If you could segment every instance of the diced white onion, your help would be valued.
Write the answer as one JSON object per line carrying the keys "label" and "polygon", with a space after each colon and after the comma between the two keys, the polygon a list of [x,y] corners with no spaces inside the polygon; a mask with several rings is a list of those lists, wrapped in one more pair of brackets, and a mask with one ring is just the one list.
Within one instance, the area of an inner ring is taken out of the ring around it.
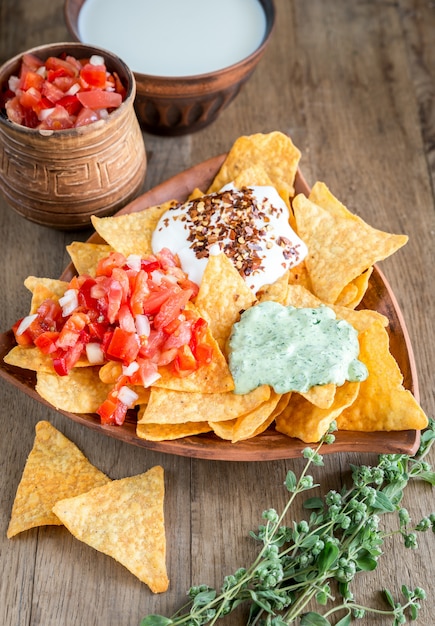
{"label": "diced white onion", "polygon": [[122,386],[118,393],[118,400],[124,404],[128,407],[132,407],[140,396],[127,386]]}
{"label": "diced white onion", "polygon": [[102,364],[105,360],[104,353],[100,344],[96,342],[90,342],[86,344],[86,353],[88,361],[93,365],[98,364]]}
{"label": "diced white onion", "polygon": [[140,338],[142,336],[148,337],[150,334],[150,323],[147,315],[141,314],[135,315],[135,321],[136,331]]}
{"label": "diced white onion", "polygon": [[52,108],[48,108],[42,109],[41,110],[38,115],[38,119],[41,121],[45,121],[55,110],[55,109],[53,106]]}
{"label": "diced white onion", "polygon": [[36,71],[36,73],[44,77],[45,78],[47,74],[46,66],[45,65],[41,65]]}
{"label": "diced white onion", "polygon": [[71,314],[78,306],[78,291],[75,289],[68,289],[60,299],[59,297],[59,303],[62,308],[62,315],[65,317]]}
{"label": "diced white onion", "polygon": [[178,281],[177,277],[175,275],[171,274],[167,274],[165,275],[164,276],[164,280],[169,283],[176,284]]}
{"label": "diced white onion", "polygon": [[155,271],[151,272],[151,277],[154,283],[158,284],[159,286],[161,282],[163,277],[163,273],[158,270],[153,270]]}
{"label": "diced white onion", "polygon": [[36,318],[39,316],[36,312],[35,314],[29,315],[23,318],[18,327],[16,331],[16,335],[19,336],[25,332]]}
{"label": "diced white onion", "polygon": [[107,109],[105,108],[103,108],[98,110],[100,118],[101,119],[107,119],[109,115],[109,113]]}
{"label": "diced white onion", "polygon": [[90,64],[93,65],[97,66],[98,65],[103,65],[106,63],[105,62],[104,58],[100,55],[94,54],[93,56],[92,54],[89,60]]}
{"label": "diced white onion", "polygon": [[20,82],[20,78],[16,76],[10,76],[8,82],[8,86],[11,91],[15,93],[16,93],[18,86]]}
{"label": "diced white onion", "polygon": [[150,373],[148,376],[144,377],[143,384],[144,388],[146,388],[151,386],[162,376],[157,371]]}
{"label": "diced white onion", "polygon": [[127,256],[126,262],[129,268],[133,270],[138,271],[141,269],[141,256],[137,254],[131,254]]}
{"label": "diced white onion", "polygon": [[123,375],[128,376],[130,376],[134,374],[139,368],[139,364],[135,361],[133,361],[127,366],[122,366],[122,371]]}
{"label": "diced white onion", "polygon": [[78,83],[74,83],[65,93],[65,95],[71,96],[74,95],[80,91],[80,84]]}

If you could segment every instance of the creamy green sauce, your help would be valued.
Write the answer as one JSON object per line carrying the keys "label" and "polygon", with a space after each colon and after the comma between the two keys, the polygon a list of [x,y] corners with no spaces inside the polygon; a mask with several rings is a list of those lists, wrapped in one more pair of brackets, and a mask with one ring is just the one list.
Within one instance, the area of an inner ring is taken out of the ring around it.
{"label": "creamy green sauce", "polygon": [[307,392],[312,386],[333,383],[339,386],[346,381],[361,381],[367,379],[368,373],[365,364],[358,360],[359,350],[358,333],[347,321],[337,319],[333,310],[323,305],[317,308],[297,308],[290,306],[286,307],[273,301],[265,301],[250,308],[243,313],[239,322],[234,325],[229,343],[229,365],[235,384],[235,393],[245,394],[263,384],[270,385],[278,394],[293,391]]}

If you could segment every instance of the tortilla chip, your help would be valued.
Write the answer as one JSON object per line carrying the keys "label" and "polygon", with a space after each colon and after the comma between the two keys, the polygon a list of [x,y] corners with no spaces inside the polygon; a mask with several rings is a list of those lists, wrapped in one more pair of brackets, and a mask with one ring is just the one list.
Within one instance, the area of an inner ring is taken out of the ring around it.
{"label": "tortilla chip", "polygon": [[106,244],[83,243],[75,241],[66,247],[68,253],[76,270],[79,275],[88,275],[95,277],[97,266],[100,260],[108,256],[111,251],[113,251],[112,247]]}
{"label": "tortilla chip", "polygon": [[[51,356],[43,353],[36,347],[30,346],[29,347],[17,345],[12,348],[4,358],[4,362],[10,365],[34,371],[43,372],[54,373],[53,362]],[[88,360],[84,357],[80,358],[75,367],[80,368],[89,366]]]}
{"label": "tortilla chip", "polygon": [[378,322],[385,327],[388,326],[388,318],[376,311],[369,309],[365,309],[355,310],[333,304],[328,304],[324,303],[305,288],[298,285],[289,285],[289,287],[285,304],[297,307],[302,307],[314,308],[324,304],[332,309],[335,313],[338,319],[343,319],[352,325],[358,332],[362,332],[375,322]]}
{"label": "tortilla chip", "polygon": [[346,286],[338,297],[336,303],[338,305],[354,309],[362,300],[367,290],[370,277],[373,271],[373,267],[369,267],[368,269]]}
{"label": "tortilla chip", "polygon": [[45,278],[29,277],[24,281],[24,285],[32,292],[32,299],[29,314],[35,314],[39,307],[45,300],[50,299],[57,301],[63,296],[68,287],[68,283],[64,281]]}
{"label": "tortilla chip", "polygon": [[59,501],[54,507],[54,511],[68,529],[76,538],[97,550],[113,558],[123,565],[140,580],[149,586],[152,592],[157,593],[166,591],[169,583],[166,568],[166,544],[164,520],[164,475],[162,467],[156,466],[142,474],[113,481],[106,485],[92,489],[86,493]]}
{"label": "tortilla chip", "polygon": [[75,445],[47,421],[41,421],[36,424],[36,434],[33,447],[28,457],[16,494],[12,509],[11,517],[7,533],[8,538],[31,528],[43,525],[62,525],[60,519],[53,513],[52,509],[56,502],[66,497],[75,496],[88,491],[92,488],[109,483],[110,479],[91,464]]}
{"label": "tortilla chip", "polygon": [[336,385],[332,383],[321,385],[316,385],[312,387],[306,392],[298,392],[302,396],[308,401],[316,406],[320,408],[329,408],[333,404],[335,396],[336,390]]}
{"label": "tortilla chip", "polygon": [[232,434],[232,443],[251,438],[264,431],[272,422],[274,418],[271,413],[276,409],[282,394],[278,394],[272,391],[269,399],[261,404],[260,406],[246,414],[239,417],[234,426]]}
{"label": "tortilla chip", "polygon": [[346,285],[358,277],[375,263],[391,255],[408,241],[408,236],[390,234],[371,227],[360,218],[347,211],[339,215],[330,212],[307,199],[303,194],[299,194],[293,201],[298,234],[307,245],[309,251],[305,260],[314,293],[325,302],[335,303]]}
{"label": "tortilla chip", "polygon": [[394,358],[389,351],[389,337],[387,331],[380,323],[376,322],[360,335],[360,344],[361,348],[359,358],[367,366],[369,373],[368,379],[362,382],[358,396],[353,405],[342,413],[337,420],[338,429],[369,432],[378,431],[398,431],[412,429],[420,430],[427,427],[428,419],[410,391],[405,389],[402,384],[403,376]]}
{"label": "tortilla chip", "polygon": [[39,394],[43,398],[57,409],[75,413],[95,413],[107,397],[113,386],[102,383],[98,376],[98,366],[91,366],[89,367],[72,369],[67,376],[59,376],[53,373],[38,371],[35,389]]}
{"label": "tortilla chip", "polygon": [[[211,428],[208,422],[186,422],[179,424],[150,424],[138,423],[136,431],[137,436],[149,441],[168,441],[191,436],[211,431]],[[138,420],[140,418],[142,411],[141,408],[138,413]]]}
{"label": "tortilla chip", "polygon": [[151,243],[153,233],[160,218],[164,212],[178,204],[176,200],[172,200],[159,205],[148,208],[142,211],[111,217],[106,217],[100,218],[93,215],[91,219],[93,225],[98,234],[115,250],[127,256],[131,254],[136,254],[144,256],[153,254]]}
{"label": "tortilla chip", "polygon": [[231,392],[213,394],[171,391],[166,389],[152,388],[149,401],[138,422],[142,424],[148,423],[177,424],[188,422],[199,422],[207,420],[212,422],[223,421],[235,418],[256,408],[270,398],[270,389],[267,385],[263,385],[249,393],[242,395]]}
{"label": "tortilla chip", "polygon": [[294,182],[301,154],[288,136],[278,131],[265,134],[259,133],[248,136],[241,136],[234,143],[207,193],[218,191],[225,185],[233,181],[244,170],[250,168],[254,164],[262,167],[283,199],[288,203],[288,199],[294,195]]}
{"label": "tortilla chip", "polygon": [[356,382],[346,382],[341,387],[337,387],[333,404],[328,408],[320,408],[315,406],[309,402],[299,394],[293,394],[291,403],[286,408],[276,419],[276,430],[291,437],[297,438],[307,443],[311,443],[318,442],[327,431],[331,423],[349,406],[354,402],[358,394],[360,387],[360,383]]}
{"label": "tortilla chip", "polygon": [[270,285],[265,285],[258,291],[256,295],[258,302],[269,301],[274,301],[284,305],[287,295],[290,271],[288,271]]}
{"label": "tortilla chip", "polygon": [[255,301],[255,296],[226,255],[222,253],[214,256],[210,256],[204,272],[203,277],[195,303],[202,316],[208,321],[211,333],[216,340],[222,352],[225,352],[226,343],[230,335],[233,324],[240,319],[240,311],[250,307]]}

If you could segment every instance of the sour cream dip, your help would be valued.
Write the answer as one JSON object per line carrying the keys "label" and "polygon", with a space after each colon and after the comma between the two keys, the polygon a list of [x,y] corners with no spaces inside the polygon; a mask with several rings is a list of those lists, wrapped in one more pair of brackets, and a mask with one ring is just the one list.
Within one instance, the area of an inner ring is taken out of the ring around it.
{"label": "sour cream dip", "polygon": [[255,294],[262,286],[273,283],[290,268],[299,264],[307,255],[307,247],[290,226],[288,208],[274,187],[253,186],[240,189],[227,188],[217,193],[213,193],[171,208],[162,215],[154,231],[152,239],[152,247],[154,254],[166,247],[178,256],[182,267],[192,281],[200,284],[209,256],[224,252]]}
{"label": "sour cream dip", "polygon": [[255,51],[262,43],[266,30],[266,19],[265,12],[259,0],[122,0],[86,0],[81,8],[78,19],[78,28],[81,41],[111,50],[123,59],[134,72],[157,76],[190,76],[215,71],[239,62]]}

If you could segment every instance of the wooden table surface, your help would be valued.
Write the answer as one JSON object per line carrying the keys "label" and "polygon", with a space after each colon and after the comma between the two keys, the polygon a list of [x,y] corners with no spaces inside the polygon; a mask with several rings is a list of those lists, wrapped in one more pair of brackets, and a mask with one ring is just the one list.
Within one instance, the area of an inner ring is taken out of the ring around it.
{"label": "wooden table surface", "polygon": [[[220,585],[223,576],[250,562],[257,548],[247,535],[261,523],[261,511],[272,506],[279,510],[285,500],[283,481],[288,469],[301,470],[305,464],[301,459],[255,463],[209,461],[166,455],[131,446],[89,430],[41,405],[0,379],[0,457],[1,461],[0,500],[0,623],[5,626],[137,626],[144,615],[153,612],[169,615],[182,605],[190,584]],[[303,154],[301,165],[309,183],[322,179],[349,208],[380,229],[409,234],[409,244],[381,265],[403,311],[413,345],[418,373],[421,404],[428,415],[434,415],[435,325],[434,304],[435,162],[435,3],[428,0],[399,0],[393,2],[346,0],[276,0],[277,22],[271,45],[250,81],[216,123],[195,135],[173,138],[144,135],[149,163],[144,190],[193,165],[227,150],[239,135],[279,130],[290,135]],[[7,540],[6,533],[13,499],[28,454],[33,444],[35,423],[46,418],[75,443],[95,465],[114,479],[140,473],[157,464],[164,466],[166,482],[167,565],[170,578],[169,592],[155,596],[121,565],[76,540],[62,527],[41,527]],[[64,247],[73,240],[86,240],[92,231],[62,233],[30,223],[13,212],[2,198],[0,202],[0,328],[3,332],[25,313],[29,299],[22,282],[28,274],[58,277],[69,260]],[[31,46],[69,39],[63,16],[62,0],[2,0],[0,8],[0,63]],[[382,607],[378,590],[386,586],[398,594],[402,583],[431,590],[435,574],[433,533],[421,535],[419,551],[404,550],[400,541],[388,543],[377,570],[358,579],[353,588],[360,599]],[[321,492],[340,488],[351,463],[376,463],[377,455],[349,453],[326,456],[325,467],[314,476],[321,481]],[[434,492],[426,485],[414,484],[405,493],[404,503],[415,520],[433,510]],[[418,624],[432,626],[435,622],[435,596],[432,592],[423,606]],[[391,624],[391,619],[367,617],[358,624]],[[237,626],[244,619],[233,616],[223,622]]]}

